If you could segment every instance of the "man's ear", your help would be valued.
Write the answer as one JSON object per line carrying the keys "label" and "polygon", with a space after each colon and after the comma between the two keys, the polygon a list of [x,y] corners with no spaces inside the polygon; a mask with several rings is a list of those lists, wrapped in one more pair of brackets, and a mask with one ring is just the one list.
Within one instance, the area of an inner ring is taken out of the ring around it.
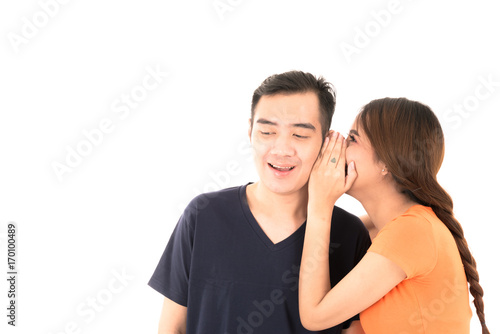
{"label": "man's ear", "polygon": [[[329,130],[327,133],[325,139],[324,137],[321,145],[321,149],[322,148],[325,142],[326,137],[328,137],[335,131],[333,130]],[[321,153],[321,150],[320,151]]]}
{"label": "man's ear", "polygon": [[252,125],[252,120],[250,117],[249,121],[249,125],[248,134],[250,142],[251,142]]}

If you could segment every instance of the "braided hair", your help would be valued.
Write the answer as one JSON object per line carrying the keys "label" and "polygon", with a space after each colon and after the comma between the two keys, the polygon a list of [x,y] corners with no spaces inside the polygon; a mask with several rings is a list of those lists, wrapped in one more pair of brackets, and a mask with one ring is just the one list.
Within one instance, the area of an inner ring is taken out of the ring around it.
{"label": "braided hair", "polygon": [[479,276],[476,267],[476,262],[470,251],[461,225],[454,216],[453,209],[453,202],[450,196],[439,184],[436,177],[444,157],[444,137],[442,129],[436,116],[428,106],[405,98],[385,98],[371,101],[363,108],[357,117],[356,121],[366,134],[379,160],[384,162],[402,192],[418,203],[432,208],[436,215],[450,231],[457,245],[464,268],[470,292],[474,299],[475,308],[482,327],[482,334],[489,334],[485,319],[483,297],[483,290],[479,282]]}

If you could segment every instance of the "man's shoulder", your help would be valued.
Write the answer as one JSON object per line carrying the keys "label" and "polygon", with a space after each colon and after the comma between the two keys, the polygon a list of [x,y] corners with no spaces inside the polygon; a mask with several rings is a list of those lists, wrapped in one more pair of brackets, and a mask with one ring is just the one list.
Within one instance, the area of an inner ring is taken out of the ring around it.
{"label": "man's shoulder", "polygon": [[210,192],[202,193],[194,197],[187,206],[185,211],[190,212],[194,212],[199,213],[204,210],[209,209],[226,208],[232,204],[239,202],[241,188],[245,186],[236,186]]}
{"label": "man's shoulder", "polygon": [[332,225],[343,228],[347,228],[355,230],[361,230],[366,231],[366,228],[358,216],[355,215],[335,205],[334,208],[332,218]]}
{"label": "man's shoulder", "polygon": [[235,187],[231,187],[218,190],[215,191],[202,193],[193,198],[193,201],[203,201],[203,199],[217,199],[222,200],[239,198],[240,189],[245,186],[233,186]]}
{"label": "man's shoulder", "polygon": [[335,205],[334,207],[333,214],[333,219],[353,220],[354,221],[359,222],[357,221],[361,222],[361,220],[355,215],[349,212],[342,208]]}

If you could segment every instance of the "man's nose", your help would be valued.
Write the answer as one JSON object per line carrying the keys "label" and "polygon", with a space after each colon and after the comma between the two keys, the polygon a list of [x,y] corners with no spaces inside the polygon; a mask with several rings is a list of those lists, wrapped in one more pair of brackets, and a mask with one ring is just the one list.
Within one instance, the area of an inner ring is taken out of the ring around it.
{"label": "man's nose", "polygon": [[272,154],[283,156],[293,156],[295,151],[293,145],[292,140],[293,140],[292,136],[285,134],[277,136],[272,149]]}

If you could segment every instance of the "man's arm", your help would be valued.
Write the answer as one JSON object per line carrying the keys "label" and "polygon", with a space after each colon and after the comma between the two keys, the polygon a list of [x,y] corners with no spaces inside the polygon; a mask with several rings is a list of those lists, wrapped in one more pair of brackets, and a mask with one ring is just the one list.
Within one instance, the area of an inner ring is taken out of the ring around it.
{"label": "man's arm", "polygon": [[365,334],[365,333],[361,325],[359,320],[355,321],[353,321],[348,329],[344,329],[342,332],[342,334]]}
{"label": "man's arm", "polygon": [[186,334],[187,307],[178,304],[168,298],[164,298],[164,302],[160,319],[158,334]]}

